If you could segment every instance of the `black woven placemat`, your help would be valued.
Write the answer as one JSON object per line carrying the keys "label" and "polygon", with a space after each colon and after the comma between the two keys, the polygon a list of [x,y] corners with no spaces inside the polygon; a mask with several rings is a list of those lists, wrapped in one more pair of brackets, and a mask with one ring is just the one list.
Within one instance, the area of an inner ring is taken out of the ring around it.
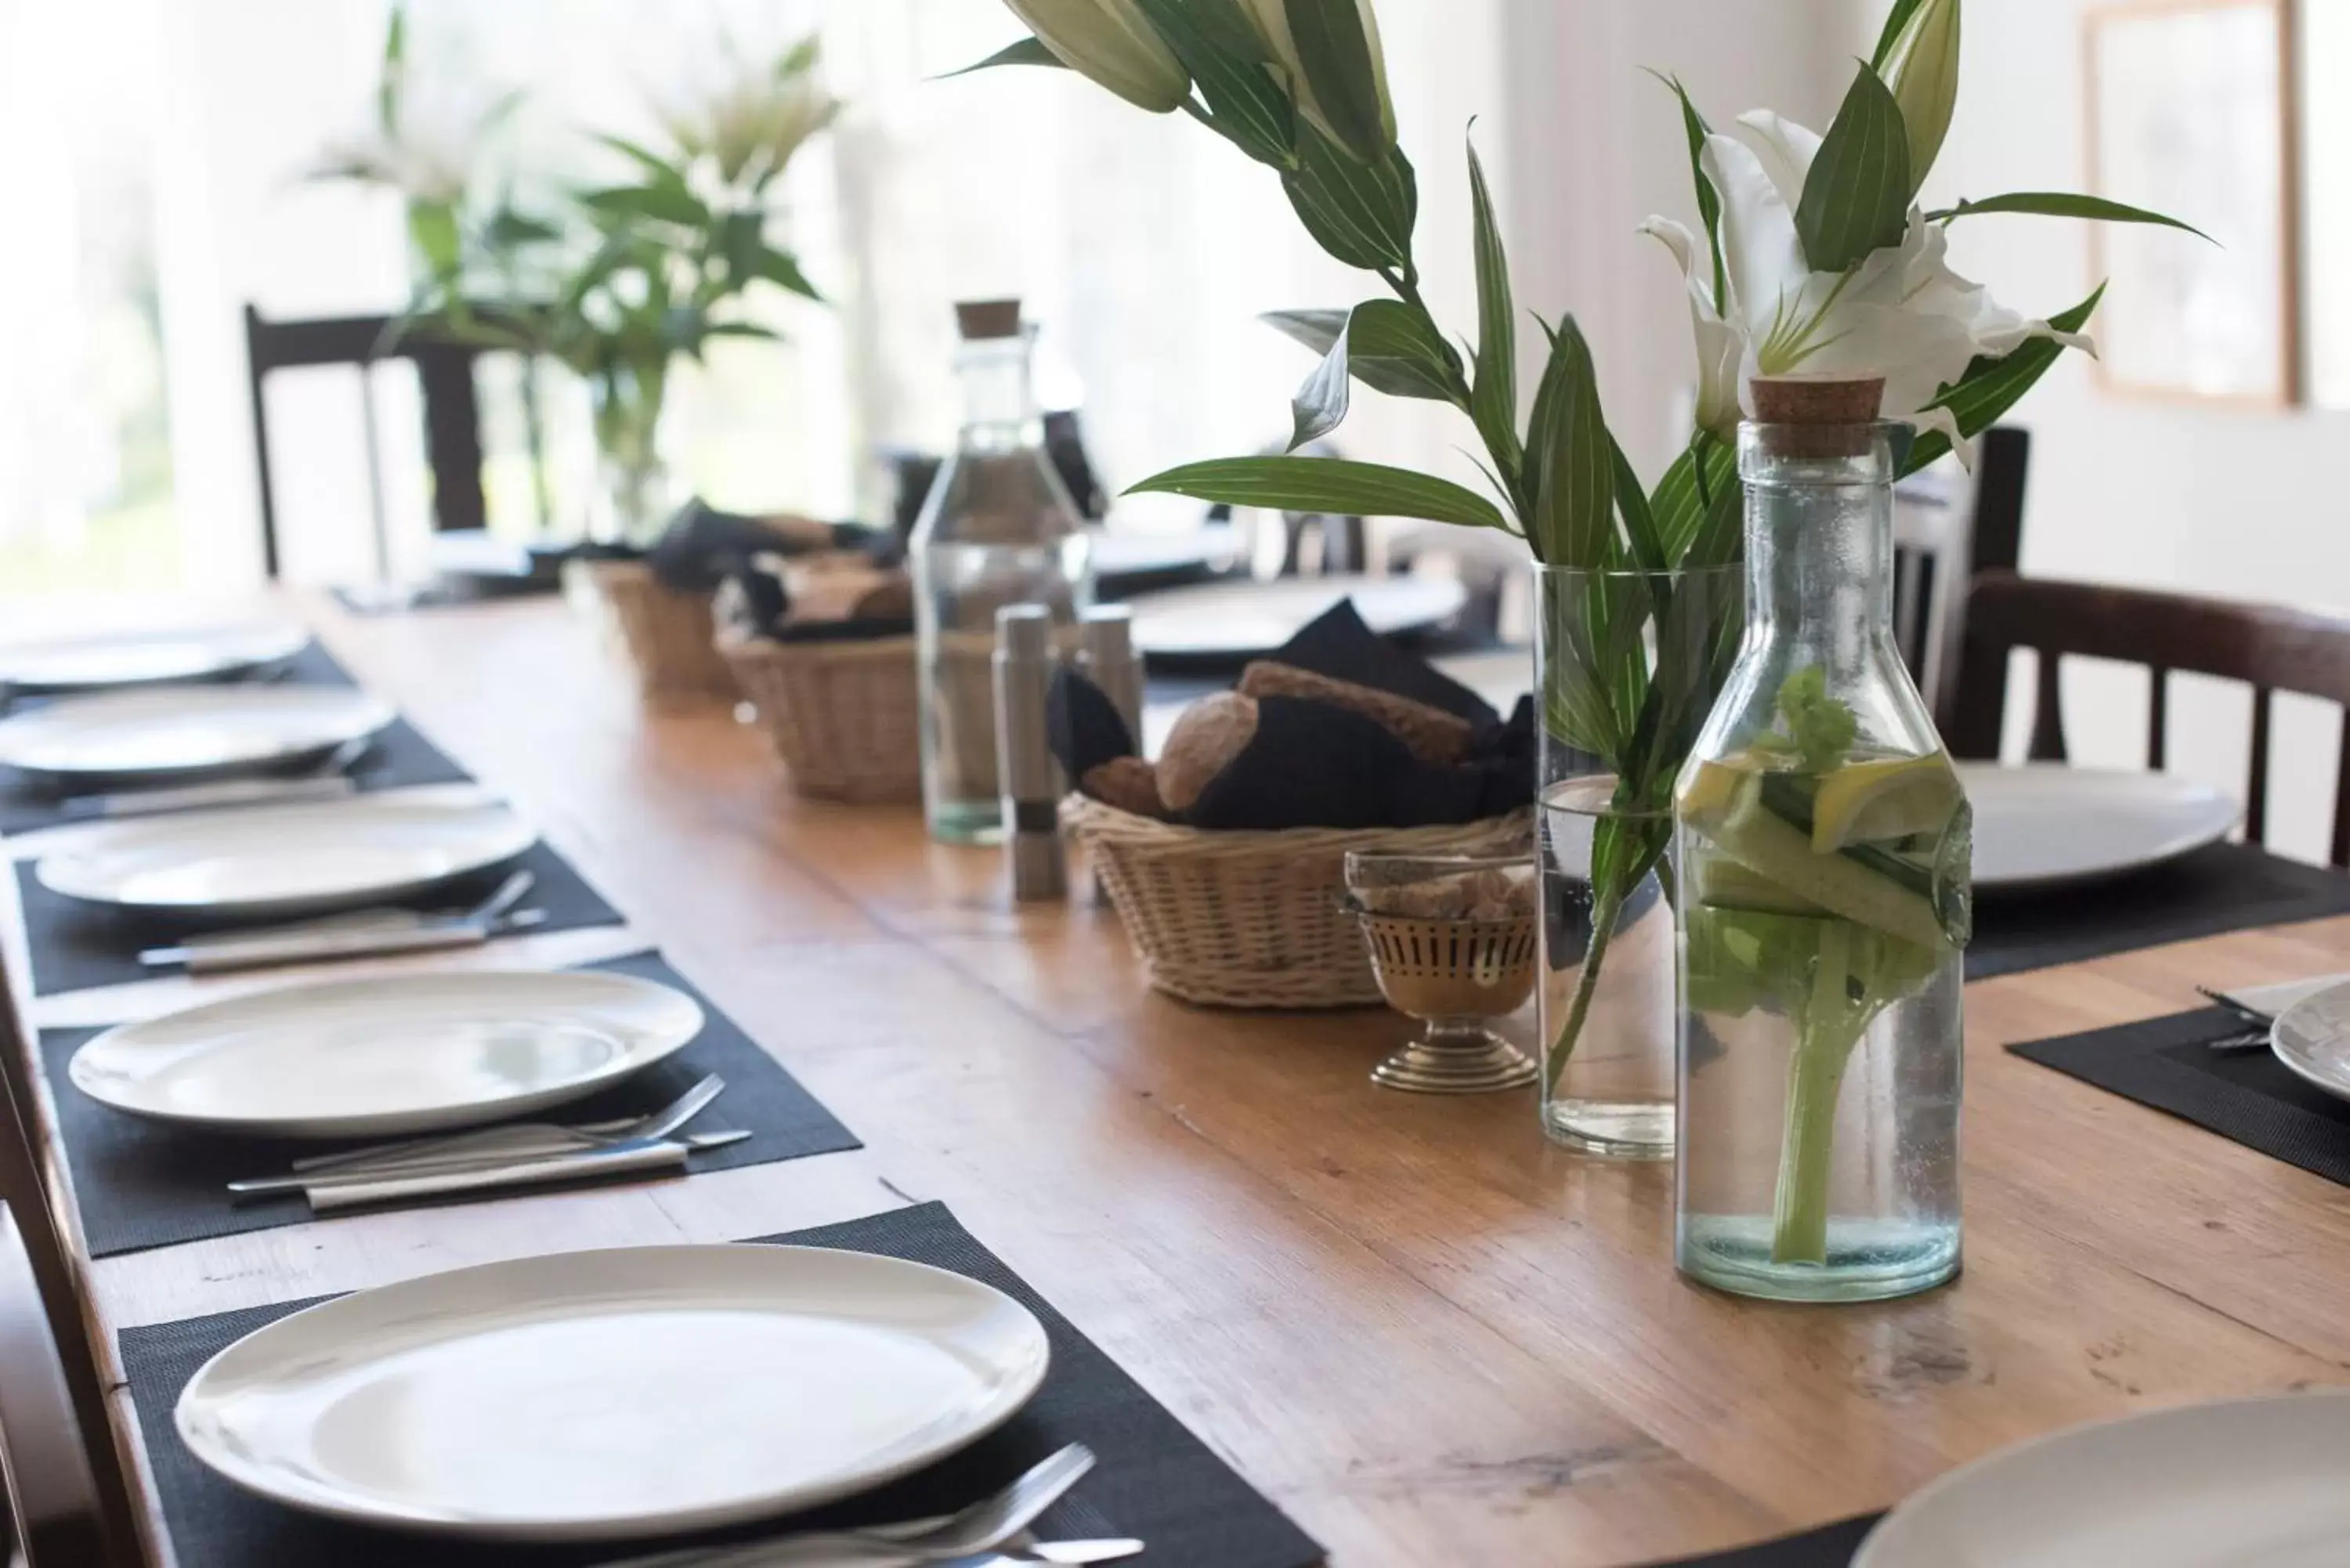
{"label": "black woven placemat", "polygon": [[[944,1268],[1003,1290],[1038,1315],[1051,1342],[1051,1369],[1036,1398],[1007,1426],[947,1460],[847,1504],[737,1534],[920,1517],[951,1511],[987,1494],[1064,1444],[1081,1440],[1096,1452],[1099,1464],[1036,1528],[1045,1540],[1117,1535],[1144,1539],[1151,1568],[1305,1568],[1323,1560],[1316,1545],[961,1226],[943,1205],[931,1204],[762,1241],[873,1252]],[[526,1548],[426,1540],[314,1519],[240,1491],[200,1465],[176,1435],[172,1413],[184,1384],[210,1356],[246,1334],[312,1303],[294,1303],[121,1332],[120,1345],[165,1522],[181,1568],[390,1568],[430,1562],[436,1568],[547,1568],[607,1561],[660,1546]]]}
{"label": "black woven placemat", "polygon": [[1968,980],[1987,979],[2232,931],[2350,913],[2350,875],[2277,857],[2252,845],[2220,843],[2144,873],[2077,888],[2011,896],[1986,895],[1978,900],[1974,938],[1965,959]]}
{"label": "black woven placemat", "polygon": [[2010,1046],[2011,1053],[2151,1107],[2181,1117],[2226,1138],[2350,1187],[2350,1106],[2303,1083],[2265,1050],[2214,1052],[2210,1043],[2243,1034],[2246,1027],[2235,1014],[2214,1008]]}
{"label": "black woven placemat", "polygon": [[1653,1565],[1649,1568],[1848,1568],[1865,1538],[1882,1515],[1867,1515],[1799,1534],[1731,1551]]}
{"label": "black woven placemat", "polygon": [[[348,771],[360,788],[369,790],[465,782],[470,776],[403,719],[381,732],[365,755]],[[0,836],[28,832],[74,820],[66,814],[65,796],[52,783],[7,768],[0,768]],[[270,679],[286,684],[348,687],[354,684],[348,674],[317,644],[313,641]],[[28,701],[8,711],[36,705]]]}
{"label": "black woven placemat", "polygon": [[[140,950],[171,944],[197,927],[132,915],[69,899],[41,886],[29,861],[15,866],[23,906],[34,995],[40,996],[145,981],[171,971],[148,969],[137,961]],[[624,922],[624,917],[562,856],[542,841],[515,861],[404,902],[420,909],[463,909],[487,896],[514,869],[530,869],[536,879],[523,907],[544,911],[546,919],[526,930],[533,935]]]}
{"label": "black woven placemat", "polygon": [[[99,1030],[44,1030],[40,1044],[88,1252],[97,1257],[304,1222],[314,1217],[299,1193],[234,1205],[224,1187],[230,1179],[283,1172],[294,1158],[351,1146],[224,1137],[142,1120],[99,1105],[70,1084],[67,1067],[75,1051]],[[589,1122],[648,1114],[671,1103],[708,1073],[723,1076],[726,1092],[691,1125],[698,1133],[747,1128],[755,1137],[692,1157],[688,1169],[697,1174],[857,1148],[860,1142],[774,1059],[656,953],[645,953],[584,967],[656,981],[692,995],[705,1011],[705,1027],[693,1043],[670,1059],[588,1100],[561,1108],[565,1121]],[[511,1190],[427,1201],[432,1205],[512,1196]]]}
{"label": "black woven placemat", "polygon": [[[371,791],[468,782],[470,775],[402,718],[380,732],[364,754],[346,771],[360,790]],[[24,833],[80,820],[68,814],[69,796],[16,770],[0,768],[0,836]]]}

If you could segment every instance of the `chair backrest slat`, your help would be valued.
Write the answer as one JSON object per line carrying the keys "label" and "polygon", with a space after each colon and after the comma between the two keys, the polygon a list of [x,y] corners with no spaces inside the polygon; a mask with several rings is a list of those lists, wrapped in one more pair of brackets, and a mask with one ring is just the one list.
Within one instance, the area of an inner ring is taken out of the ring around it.
{"label": "chair backrest slat", "polygon": [[2249,774],[2247,785],[2245,826],[2248,838],[2254,843],[2266,845],[2269,760],[2273,691],[2265,685],[2254,689]]}
{"label": "chair backrest slat", "polygon": [[[2142,665],[2153,671],[2147,757],[2158,767],[2167,759],[2167,675],[2178,670],[2238,681],[2252,688],[2254,704],[2246,817],[2248,836],[2264,843],[2274,695],[2282,691],[2350,706],[2350,618],[2154,591],[2021,577],[2009,570],[1981,573],[1970,590],[1965,649],[1947,732],[1952,753],[1960,757],[1989,759],[1998,756],[2011,652],[2017,648],[2033,649],[2042,665],[2033,755],[2065,756],[2054,670],[2066,654]],[[2335,864],[2350,864],[2350,740],[2345,740],[2330,854]]]}
{"label": "chair backrest slat", "polygon": [[[130,1489],[112,1447],[102,1374],[88,1336],[65,1241],[53,1210],[39,1150],[31,1049],[5,961],[0,961],[0,1209],[5,1211],[7,1234],[0,1249],[0,1311],[12,1324],[0,1336],[0,1361],[15,1356],[14,1341],[30,1334],[37,1322],[47,1357],[62,1384],[71,1425],[73,1460],[96,1498],[94,1527],[109,1550],[98,1553],[55,1545],[46,1559],[32,1542],[26,1543],[31,1563],[96,1564],[130,1560]],[[0,1390],[0,1448],[15,1438],[4,1388]],[[47,1452],[54,1421],[35,1417],[35,1431]],[[41,1475],[56,1473],[69,1462],[62,1457],[44,1463]],[[62,1538],[79,1540],[75,1526],[64,1525]],[[78,1516],[78,1508],[58,1506],[52,1512]],[[20,1308],[28,1301],[34,1317],[28,1321]],[[22,1396],[38,1407],[40,1395]],[[10,1271],[22,1260],[21,1279]]]}
{"label": "chair backrest slat", "polygon": [[27,1568],[95,1568],[109,1559],[97,1488],[63,1365],[23,1237],[8,1205],[0,1202],[0,1477],[5,1482],[20,1552]]}
{"label": "chair backrest slat", "polygon": [[2147,764],[2150,771],[2162,771],[2167,767],[2168,732],[2168,669],[2158,664],[2150,669]]}
{"label": "chair backrest slat", "polygon": [[364,378],[377,363],[395,359],[412,360],[419,379],[436,531],[479,530],[486,526],[479,405],[473,374],[479,349],[422,332],[393,334],[394,317],[373,316],[271,321],[248,304],[244,313],[251,400],[258,468],[265,570],[272,579],[279,575],[281,558],[264,384],[268,374],[281,369],[350,365]]}
{"label": "chair backrest slat", "polygon": [[2028,755],[2033,761],[2064,762],[2067,756],[2062,713],[2061,657],[2056,651],[2044,649],[2039,652],[2034,722]]}

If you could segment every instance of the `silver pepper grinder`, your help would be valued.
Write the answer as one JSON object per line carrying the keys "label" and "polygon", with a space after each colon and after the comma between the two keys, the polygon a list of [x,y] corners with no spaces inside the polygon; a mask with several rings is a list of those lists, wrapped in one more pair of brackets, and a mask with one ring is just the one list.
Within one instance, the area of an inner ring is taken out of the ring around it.
{"label": "silver pepper grinder", "polygon": [[996,614],[996,646],[993,660],[997,723],[996,735],[1005,846],[1014,898],[1019,901],[1058,899],[1066,894],[1066,859],[1058,826],[1059,766],[1049,747],[1046,715],[1049,691],[1056,661],[1052,615],[1043,604],[1018,604],[1001,607]]}
{"label": "silver pepper grinder", "polygon": [[1087,609],[1081,619],[1075,668],[1106,695],[1125,723],[1138,756],[1146,750],[1143,731],[1144,670],[1133,643],[1131,609],[1126,605],[1105,605]]}

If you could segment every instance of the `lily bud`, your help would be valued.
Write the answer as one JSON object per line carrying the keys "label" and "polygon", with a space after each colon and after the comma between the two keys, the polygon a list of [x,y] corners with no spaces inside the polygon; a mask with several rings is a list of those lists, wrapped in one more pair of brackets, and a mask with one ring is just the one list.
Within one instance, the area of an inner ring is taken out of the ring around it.
{"label": "lily bud", "polygon": [[1902,111],[1908,135],[1912,195],[1922,187],[1940,151],[1954,112],[1959,89],[1961,34],[1961,0],[1925,0],[1911,15],[1887,55],[1882,75]]}
{"label": "lily bud", "polygon": [[1388,84],[1381,37],[1372,0],[1299,0],[1305,5],[1354,9],[1367,52],[1367,73],[1350,70],[1325,48],[1301,54],[1290,23],[1287,0],[1241,0],[1265,49],[1288,74],[1298,111],[1333,141],[1365,162],[1383,160],[1397,143],[1397,126]]}
{"label": "lily bud", "polygon": [[1006,5],[1062,64],[1082,74],[1135,105],[1155,113],[1172,112],[1188,99],[1191,86],[1188,71],[1131,0],[1005,0]]}

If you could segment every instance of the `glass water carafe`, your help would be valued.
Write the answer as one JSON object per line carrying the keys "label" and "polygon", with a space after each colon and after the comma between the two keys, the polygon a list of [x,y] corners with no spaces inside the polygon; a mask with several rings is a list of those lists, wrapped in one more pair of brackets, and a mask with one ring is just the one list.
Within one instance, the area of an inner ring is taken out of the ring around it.
{"label": "glass water carafe", "polygon": [[1970,810],[1957,774],[1892,639],[1892,428],[1876,422],[1877,383],[1756,383],[1764,420],[1742,429],[1739,462],[1747,491],[1748,638],[1675,790],[1679,942],[1677,1263],[1690,1277],[1736,1293],[1790,1301],[1846,1302],[1888,1298],[1939,1285],[1959,1270],[1962,951],[1970,924]]}
{"label": "glass water carafe", "polygon": [[933,837],[953,844],[1000,841],[1003,824],[998,776],[992,668],[996,611],[1009,604],[1034,603],[1047,606],[1059,627],[1071,629],[1092,595],[1089,542],[1079,515],[1047,456],[1031,381],[1031,331],[1022,323],[1017,301],[959,306],[965,416],[956,452],[939,472],[917,522],[909,548],[915,586],[920,658],[921,772],[927,824]]}

